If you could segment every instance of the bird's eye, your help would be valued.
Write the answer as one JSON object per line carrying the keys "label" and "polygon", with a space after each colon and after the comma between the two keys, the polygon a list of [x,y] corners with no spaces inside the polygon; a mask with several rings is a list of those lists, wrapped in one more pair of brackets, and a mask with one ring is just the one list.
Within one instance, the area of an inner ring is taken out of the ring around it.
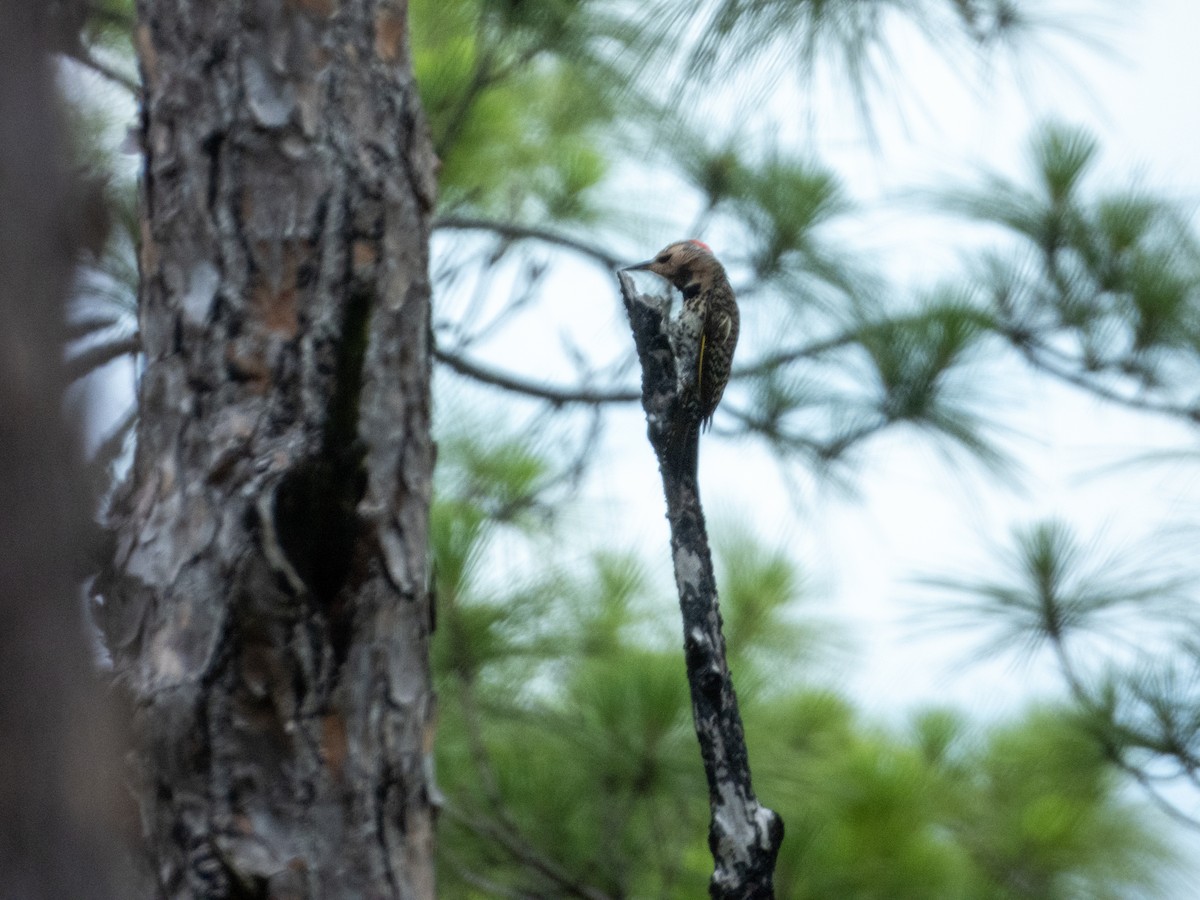
{"label": "bird's eye", "polygon": [[656,260],[657,263],[662,264],[667,263],[670,259],[670,254],[663,253],[659,255]]}

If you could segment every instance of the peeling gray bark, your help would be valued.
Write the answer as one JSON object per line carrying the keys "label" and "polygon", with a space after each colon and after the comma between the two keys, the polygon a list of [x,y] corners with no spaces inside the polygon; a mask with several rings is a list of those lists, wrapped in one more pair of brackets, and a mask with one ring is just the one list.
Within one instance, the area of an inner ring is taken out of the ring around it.
{"label": "peeling gray bark", "polygon": [[709,895],[720,900],[763,900],[774,897],[773,874],[784,831],[781,817],[758,802],[753,790],[742,722],[727,661],[714,574],[695,468],[669,465],[672,423],[680,421],[680,406],[689,392],[676,373],[695,370],[694,360],[675,355],[690,343],[676,340],[674,331],[689,324],[669,321],[669,301],[638,293],[630,276],[622,272],[618,276],[643,373],[642,398],[648,425],[648,437],[658,459],[667,506],[673,562],[683,624],[685,659],[692,703],[694,723],[709,788],[710,811],[709,846],[715,863]]}
{"label": "peeling gray bark", "polygon": [[144,83],[140,329],[144,358],[136,460],[107,517],[116,551],[97,585],[99,615],[118,675],[135,701],[134,782],[142,816],[144,873],[157,897],[432,898],[434,790],[428,758],[434,709],[427,654],[432,623],[426,554],[431,476],[428,239],[435,162],[411,77],[404,2],[355,0],[140,0],[136,42]]}
{"label": "peeling gray bark", "polygon": [[86,512],[75,433],[64,419],[64,307],[81,239],[99,237],[83,233],[79,185],[70,181],[49,59],[47,5],[43,0],[22,0],[5,4],[0,16],[0,613],[0,871],[0,899],[53,900],[78,897],[101,899],[127,897],[118,881],[121,795],[115,773],[118,744],[86,638],[78,585],[74,580]]}

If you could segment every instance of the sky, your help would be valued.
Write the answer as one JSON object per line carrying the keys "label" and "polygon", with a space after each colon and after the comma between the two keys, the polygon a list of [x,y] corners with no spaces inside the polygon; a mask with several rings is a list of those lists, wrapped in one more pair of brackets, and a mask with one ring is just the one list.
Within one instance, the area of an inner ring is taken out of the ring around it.
{"label": "sky", "polygon": [[[852,495],[805,478],[784,478],[768,453],[751,442],[705,439],[701,449],[701,488],[711,528],[719,534],[724,522],[748,526],[767,544],[785,546],[803,570],[810,590],[801,611],[844,623],[856,649],[823,674],[882,717],[896,719],[914,707],[942,702],[997,716],[1057,689],[1049,669],[1028,663],[980,661],[975,649],[986,632],[930,633],[916,618],[927,595],[914,580],[918,575],[991,573],[1013,527],[1054,516],[1071,524],[1080,536],[1131,561],[1149,548],[1160,552],[1200,506],[1200,467],[1184,461],[1148,466],[1111,467],[1146,452],[1194,447],[1195,434],[1170,421],[1113,408],[1013,366],[994,390],[1010,429],[1000,439],[1018,463],[1018,480],[1003,486],[975,463],[949,464],[926,444],[902,433],[871,442],[865,450]],[[870,248],[894,282],[917,289],[963,273],[966,252],[993,239],[989,232],[913,211],[912,191],[947,182],[976,183],[985,170],[1022,180],[1026,139],[1035,123],[1051,118],[1085,126],[1101,139],[1101,177],[1171,190],[1190,210],[1200,198],[1200,108],[1191,94],[1200,77],[1193,36],[1200,32],[1200,4],[1183,0],[1109,3],[1110,14],[1062,20],[1097,38],[1088,42],[1049,38],[1042,53],[1026,51],[1020,86],[1001,65],[989,71],[935,56],[917,35],[899,32],[896,47],[900,99],[885,89],[872,107],[873,141],[864,136],[861,120],[835,85],[819,88],[814,112],[782,81],[767,100],[769,118],[784,123],[780,140],[808,151],[837,171],[867,214],[846,234],[858,249]],[[619,540],[653,558],[657,547],[670,578],[657,472],[645,441],[640,409],[616,413],[583,501],[604,542]],[[562,327],[581,333],[622,332],[623,316],[611,282],[592,272],[562,275],[563,296],[594,293],[600,298],[583,310],[572,304]],[[642,247],[631,252],[631,263],[678,237],[692,210],[646,219]],[[743,347],[754,343],[754,330],[775,327],[744,304]],[[1104,7],[1082,1],[1046,4],[1058,11]],[[647,205],[663,206],[656,193]]]}
{"label": "sky", "polygon": [[[944,699],[983,708],[1005,708],[1047,685],[1036,668],[957,666],[971,651],[946,633],[918,640],[911,622],[912,602],[919,592],[910,577],[925,572],[977,572],[994,558],[996,545],[1016,525],[1052,516],[1071,522],[1083,539],[1096,535],[1102,545],[1129,554],[1160,536],[1167,521],[1185,521],[1197,507],[1200,468],[1182,463],[1100,474],[1106,466],[1149,451],[1194,447],[1194,432],[1156,417],[1117,410],[1046,379],[1024,375],[1005,383],[1001,402],[1016,433],[1005,441],[1024,469],[1018,490],[1004,490],[969,465],[957,472],[909,441],[895,440],[884,450],[875,447],[856,502],[816,501],[808,518],[819,519],[820,538],[806,542],[844,613],[871,634],[866,666],[853,672],[849,681],[866,701],[884,708]],[[907,213],[905,191],[938,182],[948,172],[971,184],[985,170],[1020,180],[1024,175],[1025,141],[1033,123],[1050,118],[1085,126],[1101,139],[1101,171],[1119,183],[1139,182],[1173,191],[1189,207],[1200,197],[1200,113],[1193,94],[1200,72],[1193,37],[1200,28],[1200,4],[1179,0],[1110,5],[1112,15],[1080,20],[1107,46],[1099,48],[1066,40],[1049,42],[1046,49],[1066,60],[1052,65],[1030,52],[1032,72],[1018,88],[998,70],[989,88],[976,72],[956,73],[939,58],[900,49],[906,88],[897,106],[879,105],[876,149],[854,142],[852,121],[820,130],[817,153],[836,167],[865,203],[876,202],[883,210],[868,241],[875,241],[895,280],[925,286],[961,268],[962,249],[974,243],[958,223]],[[777,528],[787,528],[788,513],[779,509]],[[811,535],[803,521],[791,527]]]}

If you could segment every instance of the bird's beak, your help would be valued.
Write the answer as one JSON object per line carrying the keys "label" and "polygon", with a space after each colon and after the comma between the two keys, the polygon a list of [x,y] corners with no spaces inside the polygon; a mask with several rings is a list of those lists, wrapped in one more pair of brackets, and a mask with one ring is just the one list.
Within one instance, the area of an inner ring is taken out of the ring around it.
{"label": "bird's beak", "polygon": [[655,260],[651,259],[640,263],[623,268],[622,271],[632,271],[647,270],[654,264]]}

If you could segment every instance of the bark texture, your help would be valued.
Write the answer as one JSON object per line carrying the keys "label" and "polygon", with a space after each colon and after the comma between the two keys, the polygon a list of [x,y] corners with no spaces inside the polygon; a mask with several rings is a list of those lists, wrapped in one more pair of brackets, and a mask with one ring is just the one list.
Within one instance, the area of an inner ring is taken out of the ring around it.
{"label": "bark texture", "polygon": [[63,419],[63,310],[81,237],[78,187],[69,180],[47,45],[47,4],[42,0],[0,2],[0,583],[0,843],[0,899],[55,900],[68,897],[113,898],[126,896],[112,877],[119,858],[119,796],[113,774],[117,743],[101,699],[74,572],[86,513],[74,435]]}
{"label": "bark texture", "polygon": [[[773,874],[783,835],[782,818],[757,801],[752,785],[743,727],[727,661],[712,560],[694,466],[680,467],[671,463],[672,432],[680,420],[682,399],[695,393],[679,382],[677,373],[694,371],[695,359],[677,358],[676,353],[699,343],[673,340],[668,301],[638,293],[630,276],[620,272],[619,281],[643,372],[642,399],[647,418],[649,439],[659,461],[670,524],[673,563],[683,623],[685,657],[695,726],[709,788],[710,811],[709,847],[715,863],[709,894],[721,900],[761,900],[774,897]],[[689,440],[698,441],[698,429],[691,429]],[[694,460],[697,447],[689,448]]]}
{"label": "bark texture", "polygon": [[100,615],[117,672],[135,699],[134,781],[142,818],[145,869],[155,897],[426,898],[433,897],[431,733],[434,710],[427,655],[432,616],[428,586],[427,534],[431,476],[428,219],[434,200],[433,157],[412,79],[403,0],[139,0],[136,42],[144,84],[140,332],[146,363],[139,391],[140,424],[134,465],[108,516],[115,552],[98,588]]}

